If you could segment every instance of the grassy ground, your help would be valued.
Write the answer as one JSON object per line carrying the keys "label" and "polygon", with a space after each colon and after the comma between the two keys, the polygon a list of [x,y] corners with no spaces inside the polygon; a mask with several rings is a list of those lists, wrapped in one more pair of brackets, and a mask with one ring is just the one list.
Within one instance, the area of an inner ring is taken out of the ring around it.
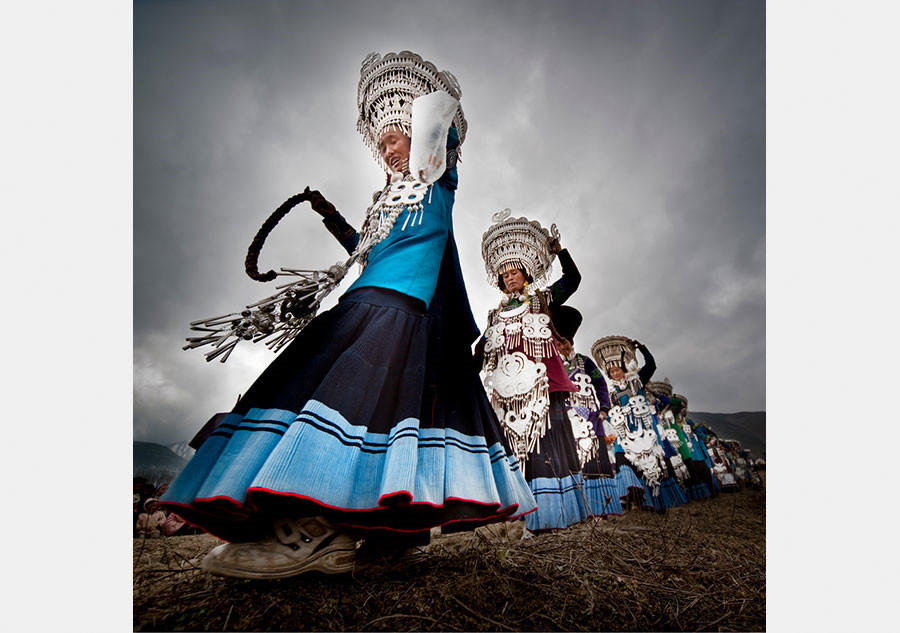
{"label": "grassy ground", "polygon": [[434,537],[427,553],[416,562],[339,576],[309,575],[277,581],[250,581],[212,577],[198,570],[200,558],[220,541],[208,535],[134,541],[134,629],[140,631],[440,631],[765,631],[765,492],[749,490],[672,509],[664,515],[636,510],[614,521],[590,520],[564,531],[521,540],[521,523],[484,527],[474,532]]}

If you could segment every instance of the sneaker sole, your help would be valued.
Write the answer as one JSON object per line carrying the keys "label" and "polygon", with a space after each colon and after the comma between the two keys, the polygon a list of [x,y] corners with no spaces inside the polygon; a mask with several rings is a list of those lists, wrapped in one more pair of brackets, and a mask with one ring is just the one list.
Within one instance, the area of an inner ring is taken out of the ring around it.
{"label": "sneaker sole", "polygon": [[355,544],[345,548],[323,552],[314,558],[305,560],[294,565],[274,570],[264,570],[248,569],[229,565],[218,560],[208,561],[204,559],[201,564],[202,570],[215,575],[248,579],[277,579],[290,577],[314,571],[326,574],[340,574],[352,571],[354,566],[356,549]]}

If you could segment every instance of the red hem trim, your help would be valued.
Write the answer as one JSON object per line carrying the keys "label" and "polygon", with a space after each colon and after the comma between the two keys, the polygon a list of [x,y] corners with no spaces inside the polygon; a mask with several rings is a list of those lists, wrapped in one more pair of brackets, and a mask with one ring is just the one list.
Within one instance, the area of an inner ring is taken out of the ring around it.
{"label": "red hem trim", "polygon": [[[463,502],[491,509],[491,515],[484,517],[476,517],[464,519],[453,519],[424,529],[401,529],[385,526],[358,525],[346,522],[335,522],[335,526],[348,527],[361,530],[379,530],[403,533],[415,533],[452,524],[475,522],[487,523],[511,521],[536,511],[537,507],[522,513],[506,515],[507,512],[515,512],[519,505],[514,504],[500,510],[500,503],[488,503],[456,497],[447,497],[445,501],[450,500]],[[281,492],[261,487],[248,488],[248,505],[256,510],[256,505],[252,500],[251,492],[261,492],[283,497],[288,497],[311,502],[320,507],[350,513],[386,511],[392,510],[391,506],[357,509],[342,508],[324,503],[311,497],[294,493]],[[242,504],[227,496],[214,496],[216,497],[197,498],[192,506],[178,502],[165,502],[160,505],[185,508],[192,513],[218,520],[222,519],[196,506],[197,503],[223,501],[241,510],[240,514],[247,517],[249,514]],[[412,499],[412,495],[406,490],[382,495],[379,499],[379,504],[388,499],[402,495]],[[408,505],[412,507],[426,507],[440,509],[447,506],[441,504],[409,501]],[[198,526],[214,536],[226,541],[204,526]]]}
{"label": "red hem trim", "polygon": [[[520,504],[514,504],[500,510],[495,510],[491,515],[484,517],[475,517],[468,519],[453,519],[427,528],[416,530],[405,530],[384,526],[355,525],[351,523],[340,522],[334,524],[341,527],[348,527],[360,530],[380,530],[410,534],[448,525],[461,523],[480,522],[484,524],[512,521],[537,511],[537,507],[527,511],[505,516],[506,511],[515,512]],[[377,510],[388,510],[392,508],[376,508],[357,510],[340,508],[321,503],[310,497],[289,493],[279,493],[263,488],[253,488],[250,490],[258,490],[288,497],[296,497],[313,502],[320,506],[335,510],[342,510],[350,512],[369,512]],[[209,517],[217,521],[222,519],[193,505],[172,501],[160,502],[161,507],[166,505],[176,508],[184,508],[196,515]],[[219,501],[225,501],[232,505],[243,508],[236,500],[229,497],[219,496],[198,499],[194,502]],[[186,521],[223,541],[230,542],[229,540],[220,536],[214,531],[204,526],[196,524]],[[499,509],[500,503],[492,504],[453,497],[447,498],[483,506],[496,505]],[[411,505],[425,505],[435,508],[445,507],[421,501]]]}
{"label": "red hem trim", "polygon": [[[418,533],[434,527],[441,527],[447,525],[475,521],[484,523],[495,522],[503,519],[505,512],[518,508],[518,504],[499,510],[499,503],[488,503],[454,497],[449,497],[444,501],[453,500],[468,503],[487,508],[492,508],[491,515],[484,517],[477,517],[469,519],[454,519],[423,529],[403,529],[382,525],[358,525],[345,521],[335,522],[335,525],[366,531],[380,530],[401,533]],[[296,493],[286,493],[260,487],[253,487],[248,490],[248,498],[251,492],[259,492],[309,501],[321,507],[348,513],[353,513],[387,511],[392,509],[389,505],[374,508],[352,509],[339,507],[324,503],[316,499]],[[411,501],[413,495],[407,491],[398,491],[382,495],[379,499],[379,505],[385,500],[393,497],[402,495],[411,500],[407,501],[408,507],[424,507],[440,509],[446,505],[427,502],[419,502]]]}
{"label": "red hem trim", "polygon": [[537,511],[538,510],[537,505],[536,507],[532,509],[525,512],[520,513],[516,515],[511,516],[508,520],[511,520],[520,518]]}
{"label": "red hem trim", "polygon": [[[321,507],[342,512],[377,512],[391,509],[390,505],[382,505],[386,500],[403,495],[408,499],[407,504],[413,507],[420,506],[435,508],[444,508],[446,504],[438,504],[422,501],[413,501],[413,495],[406,490],[384,494],[378,499],[379,506],[371,508],[346,508],[327,504],[316,499],[302,494],[277,491],[262,487],[250,487],[247,493],[249,498],[251,494],[260,492],[277,496],[295,498],[311,502]],[[456,501],[473,504],[483,507],[494,507],[499,508],[500,504],[495,502],[488,503],[470,499],[455,497],[447,497],[444,501]],[[226,497],[220,497],[234,503],[238,502]],[[207,499],[198,499],[197,501],[207,501]]]}

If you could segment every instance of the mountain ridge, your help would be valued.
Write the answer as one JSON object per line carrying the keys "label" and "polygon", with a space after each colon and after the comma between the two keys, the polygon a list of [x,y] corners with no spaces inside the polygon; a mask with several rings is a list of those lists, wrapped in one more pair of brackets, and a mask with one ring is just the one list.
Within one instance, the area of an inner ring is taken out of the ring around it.
{"label": "mountain ridge", "polygon": [[133,476],[143,476],[149,479],[160,483],[165,480],[173,478],[182,470],[187,463],[186,459],[177,455],[169,448],[163,445],[151,442],[133,441]]}
{"label": "mountain ridge", "polygon": [[738,441],[744,449],[750,450],[755,458],[764,458],[766,453],[766,411],[744,411],[732,413],[714,413],[688,410],[687,417],[698,424],[702,424],[713,430],[722,439],[733,439]]}

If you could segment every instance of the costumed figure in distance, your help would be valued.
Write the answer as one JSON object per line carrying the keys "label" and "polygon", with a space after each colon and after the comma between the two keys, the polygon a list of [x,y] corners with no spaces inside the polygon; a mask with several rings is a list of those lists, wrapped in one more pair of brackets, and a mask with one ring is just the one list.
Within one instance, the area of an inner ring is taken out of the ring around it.
{"label": "costumed figure in distance", "polygon": [[697,440],[696,446],[702,456],[704,462],[708,468],[710,474],[712,495],[715,496],[720,493],[722,489],[715,472],[715,464],[708,446],[711,431],[704,425],[698,425],[692,420],[687,417],[685,404],[685,418],[688,426]]}
{"label": "costumed figure in distance", "polygon": [[730,462],[728,455],[716,434],[711,431],[708,436],[708,442],[707,447],[713,462],[713,471],[722,492],[731,493],[739,491],[740,487],[734,473],[734,469]]}
{"label": "costumed figure in distance", "polygon": [[[485,384],[498,417],[522,467],[538,507],[537,511],[525,517],[526,528],[531,532],[565,528],[586,519],[590,513],[585,503],[580,459],[565,404],[568,395],[579,390],[568,377],[555,343],[550,314],[573,294],[582,279],[568,251],[561,247],[555,225],[548,231],[535,221],[511,217],[508,208],[493,216],[495,223],[483,234],[482,253],[489,282],[504,293],[499,306],[489,312],[487,328],[474,353],[485,373]],[[562,277],[544,290],[536,289],[549,276],[551,263],[557,256],[562,268]]]}
{"label": "costumed figure in distance", "polygon": [[[620,495],[631,503],[660,511],[685,503],[688,499],[676,482],[671,464],[666,460],[666,449],[673,453],[673,448],[663,446],[654,410],[645,396],[644,387],[656,370],[655,360],[646,347],[637,341],[623,336],[608,336],[593,342],[592,355],[607,379],[611,404],[608,419],[616,437],[616,458],[619,471],[617,475]],[[637,349],[641,351],[646,362],[639,368],[636,356]],[[634,481],[636,471],[644,485],[644,495]]]}
{"label": "costumed figure in distance", "polygon": [[584,491],[589,513],[594,516],[622,515],[622,509],[615,479],[615,469],[607,448],[614,440],[605,434],[603,423],[610,408],[610,403],[607,385],[602,373],[591,358],[575,352],[574,339],[583,319],[581,313],[571,306],[563,305],[555,308],[552,313],[552,320],[558,337],[556,343],[569,378],[578,387],[578,391],[569,393],[566,402],[566,409],[577,445],[584,481]]}
{"label": "costumed figure in distance", "polygon": [[706,465],[701,463],[699,471],[694,460],[693,440],[690,434],[686,434],[678,423],[677,411],[676,407],[682,403],[681,398],[673,396],[673,389],[668,377],[661,381],[649,381],[645,386],[645,394],[655,409],[660,431],[675,455],[669,456],[669,462],[674,470],[677,481],[681,485],[689,499],[703,499],[710,496],[710,491],[700,477]]}
{"label": "costumed figure in distance", "polygon": [[674,392],[671,398],[670,407],[676,418],[676,425],[684,434],[688,441],[691,452],[692,460],[688,465],[694,477],[704,484],[709,494],[707,496],[715,496],[719,490],[716,485],[712,467],[712,462],[706,450],[705,444],[695,432],[695,427],[687,417],[688,399],[683,395]]}

